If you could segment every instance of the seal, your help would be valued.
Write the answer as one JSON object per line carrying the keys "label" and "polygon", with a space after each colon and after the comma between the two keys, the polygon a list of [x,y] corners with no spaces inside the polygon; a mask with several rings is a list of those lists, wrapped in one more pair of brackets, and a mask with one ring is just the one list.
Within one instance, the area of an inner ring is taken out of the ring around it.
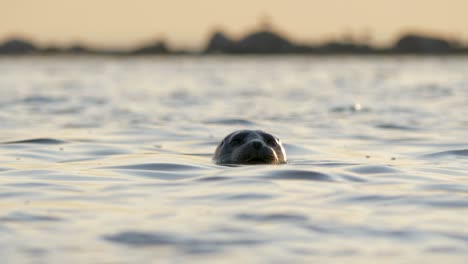
{"label": "seal", "polygon": [[215,163],[220,165],[235,164],[281,164],[286,163],[287,159],[285,151],[281,142],[278,138],[270,134],[260,130],[239,130],[241,131],[236,131],[226,136],[217,147],[214,154],[213,159]]}

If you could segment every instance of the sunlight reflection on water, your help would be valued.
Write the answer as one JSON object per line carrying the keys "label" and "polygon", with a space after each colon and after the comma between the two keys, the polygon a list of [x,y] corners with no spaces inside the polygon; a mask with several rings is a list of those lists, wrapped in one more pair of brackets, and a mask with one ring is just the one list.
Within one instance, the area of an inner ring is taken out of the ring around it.
{"label": "sunlight reflection on water", "polygon": [[[0,139],[0,253],[6,263],[37,262],[51,263],[96,261],[124,263],[153,260],[176,262],[307,262],[311,260],[360,263],[374,261],[393,263],[413,259],[421,261],[460,263],[467,259],[468,235],[465,217],[468,213],[467,143],[465,139],[468,111],[468,60],[464,58],[306,57],[260,58],[256,57],[166,58],[87,58],[83,59],[25,57],[18,59],[0,58],[0,124],[2,128]],[[269,130],[284,142],[290,162],[280,166],[246,166],[228,167],[213,165],[211,156],[218,142],[228,133],[241,128]]]}

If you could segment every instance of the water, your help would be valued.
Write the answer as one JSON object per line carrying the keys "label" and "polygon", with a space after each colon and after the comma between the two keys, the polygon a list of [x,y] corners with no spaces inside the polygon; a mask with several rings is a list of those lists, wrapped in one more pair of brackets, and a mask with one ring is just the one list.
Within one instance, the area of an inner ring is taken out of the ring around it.
{"label": "water", "polygon": [[[468,142],[466,135],[468,124],[468,58],[300,57],[122,58],[4,58],[0,59],[0,253],[3,263],[138,263],[160,262],[179,263],[283,263],[287,262],[388,263],[416,262],[441,263],[466,263],[468,255]],[[270,131],[284,142],[289,158],[287,165],[226,167],[214,165],[210,158],[218,142],[228,133],[243,128]]]}

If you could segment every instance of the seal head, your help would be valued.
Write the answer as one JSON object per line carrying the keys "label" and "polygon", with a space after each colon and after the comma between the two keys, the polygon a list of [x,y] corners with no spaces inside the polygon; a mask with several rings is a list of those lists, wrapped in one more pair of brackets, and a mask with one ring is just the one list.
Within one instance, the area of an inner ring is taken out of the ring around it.
{"label": "seal head", "polygon": [[236,131],[226,136],[217,147],[213,159],[216,164],[281,164],[286,163],[287,157],[284,149],[280,140],[271,134],[258,130],[239,130],[241,131]]}

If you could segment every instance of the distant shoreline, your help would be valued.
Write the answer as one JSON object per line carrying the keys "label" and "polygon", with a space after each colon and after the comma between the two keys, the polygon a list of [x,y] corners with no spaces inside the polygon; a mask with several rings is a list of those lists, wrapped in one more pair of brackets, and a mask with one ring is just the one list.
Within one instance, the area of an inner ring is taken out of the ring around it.
{"label": "distant shoreline", "polygon": [[468,47],[456,41],[415,33],[400,36],[396,42],[388,47],[382,48],[360,41],[347,40],[331,41],[320,44],[311,44],[297,43],[290,40],[278,33],[270,30],[260,30],[251,33],[240,39],[232,39],[222,32],[214,32],[203,49],[194,51],[173,49],[162,40],[146,44],[133,49],[97,49],[77,44],[66,47],[53,46],[41,47],[30,41],[20,38],[12,38],[0,44],[0,55],[14,56],[27,55],[37,55],[44,56],[59,55],[74,56],[78,55],[113,56],[137,56],[160,55],[193,55],[197,56],[210,55],[333,55],[468,55]]}

